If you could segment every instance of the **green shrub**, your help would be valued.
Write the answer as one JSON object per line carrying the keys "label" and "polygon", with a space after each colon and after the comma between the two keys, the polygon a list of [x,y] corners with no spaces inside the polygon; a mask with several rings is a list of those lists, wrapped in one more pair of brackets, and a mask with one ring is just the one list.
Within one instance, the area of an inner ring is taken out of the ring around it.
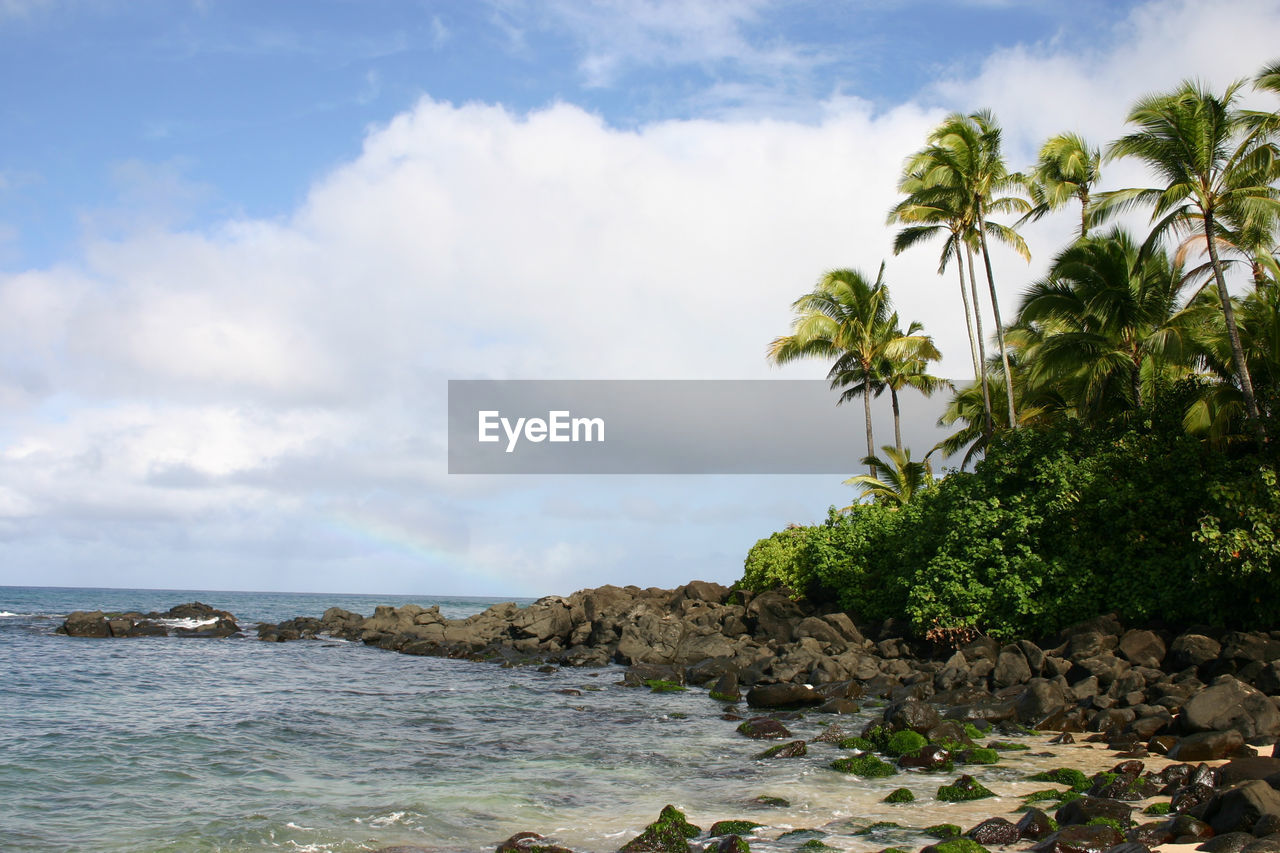
{"label": "green shrub", "polygon": [[1104,611],[1116,611],[1126,622],[1156,618],[1175,624],[1205,623],[1242,628],[1264,626],[1280,601],[1280,510],[1276,450],[1256,451],[1248,444],[1218,449],[1185,434],[1181,420],[1196,390],[1188,386],[1164,389],[1153,406],[1126,421],[1086,427],[1074,421],[998,433],[973,472],[953,472],[900,510],[868,503],[843,514],[832,510],[824,524],[778,533],[753,548],[743,586],[785,585],[808,596],[833,597],[840,606],[866,620],[905,618],[919,635],[945,639],[975,628],[997,638],[1045,635]]}

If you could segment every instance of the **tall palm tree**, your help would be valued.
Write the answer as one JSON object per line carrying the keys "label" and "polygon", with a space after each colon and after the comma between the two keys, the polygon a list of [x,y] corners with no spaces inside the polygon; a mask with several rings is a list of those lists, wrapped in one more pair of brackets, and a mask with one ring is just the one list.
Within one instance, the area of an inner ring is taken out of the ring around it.
{"label": "tall palm tree", "polygon": [[874,283],[855,269],[838,269],[824,274],[811,292],[793,302],[792,334],[775,338],[768,348],[767,356],[773,363],[781,365],[803,358],[833,359],[828,375],[833,389],[849,386],[849,390],[838,399],[839,404],[860,395],[864,401],[867,455],[873,455],[874,442],[870,399],[884,382],[878,369],[884,357],[899,357],[911,347],[897,329],[896,315],[892,315],[889,291],[883,281],[884,267],[882,263]]}
{"label": "tall palm tree", "polygon": [[844,480],[845,485],[859,486],[861,497],[869,496],[883,503],[900,506],[905,505],[933,482],[932,469],[928,460],[912,461],[910,451],[887,445],[881,448],[885,458],[869,455],[862,462],[884,473],[880,476],[870,475],[860,475]]}
{"label": "tall palm tree", "polygon": [[972,252],[964,237],[970,228],[966,212],[966,198],[963,192],[944,186],[926,187],[922,173],[927,167],[918,163],[913,170],[909,169],[899,182],[898,189],[907,196],[890,210],[888,224],[903,223],[908,225],[896,234],[893,243],[894,254],[898,255],[917,244],[940,235],[946,235],[939,261],[938,274],[942,276],[951,260],[955,262],[974,371],[974,380],[982,379],[985,356],[981,351],[982,339],[980,331],[975,336],[974,317],[965,281],[963,252]]}
{"label": "tall palm tree", "polygon": [[1272,215],[1280,206],[1280,191],[1273,185],[1280,156],[1272,142],[1270,125],[1255,123],[1235,105],[1242,81],[1231,84],[1221,97],[1214,94],[1190,80],[1171,93],[1144,97],[1132,108],[1127,121],[1139,128],[1112,143],[1106,157],[1135,157],[1145,162],[1160,178],[1164,186],[1120,190],[1105,194],[1096,209],[1101,216],[1140,205],[1152,206],[1153,240],[1169,231],[1185,233],[1198,228],[1203,234],[1232,353],[1232,360],[1250,425],[1259,444],[1266,442],[1266,429],[1261,419],[1219,253],[1218,242],[1242,217]]}
{"label": "tall palm tree", "polygon": [[1029,330],[1025,352],[1030,386],[1055,385],[1074,405],[1078,415],[1088,421],[1140,408],[1157,386],[1157,380],[1174,371],[1187,373],[1187,322],[1179,311],[1178,294],[1184,280],[1180,269],[1161,252],[1143,255],[1139,246],[1126,232],[1116,229],[1106,234],[1081,240],[1057,255],[1046,278],[1031,284],[1020,306],[1018,326]]}
{"label": "tall palm tree", "polygon": [[1023,177],[1008,171],[1001,152],[1001,129],[990,112],[983,110],[968,115],[952,114],[930,134],[928,146],[913,159],[908,171],[918,171],[925,186],[945,186],[964,192],[969,228],[965,238],[976,242],[984,263],[1004,375],[1009,422],[1016,430],[1018,422],[1015,409],[1015,398],[998,298],[991,266],[988,234],[1011,245],[1026,259],[1030,257],[1024,241],[1013,229],[990,221],[988,215],[1009,212],[1025,214],[1032,208],[1024,199],[1004,194],[1023,185]]}
{"label": "tall palm tree", "polygon": [[1089,224],[1090,191],[1100,177],[1101,153],[1098,148],[1089,146],[1080,135],[1072,133],[1062,133],[1049,138],[1041,148],[1036,166],[1029,177],[1028,185],[1035,205],[1030,215],[1036,219],[1049,211],[1059,209],[1074,199],[1081,204],[1079,238],[1087,236]]}

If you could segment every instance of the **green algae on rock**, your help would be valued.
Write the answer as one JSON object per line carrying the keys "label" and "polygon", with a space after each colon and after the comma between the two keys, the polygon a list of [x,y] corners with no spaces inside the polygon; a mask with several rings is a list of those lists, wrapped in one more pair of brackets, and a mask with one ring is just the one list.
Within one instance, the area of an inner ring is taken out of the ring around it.
{"label": "green algae on rock", "polygon": [[830,767],[840,772],[852,774],[866,778],[886,777],[896,775],[897,771],[895,767],[868,753],[860,756],[837,759],[831,762]]}
{"label": "green algae on rock", "polygon": [[621,848],[622,853],[687,853],[690,849],[687,839],[695,837],[701,833],[700,828],[688,822],[685,814],[671,805],[667,805],[661,811],[658,820],[648,825],[642,833]]}
{"label": "green algae on rock", "polygon": [[882,800],[886,803],[909,803],[915,801],[915,797],[912,791],[908,788],[902,787],[894,790]]}
{"label": "green algae on rock", "polygon": [[939,787],[937,794],[937,799],[951,802],[959,802],[994,797],[995,794],[968,775],[962,775],[952,784]]}

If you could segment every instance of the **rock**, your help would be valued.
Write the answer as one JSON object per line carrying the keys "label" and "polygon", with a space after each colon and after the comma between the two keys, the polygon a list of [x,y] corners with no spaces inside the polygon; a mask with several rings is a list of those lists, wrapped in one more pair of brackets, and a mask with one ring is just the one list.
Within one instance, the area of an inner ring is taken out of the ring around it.
{"label": "rock", "polygon": [[747,605],[746,614],[748,625],[754,628],[754,635],[763,639],[774,639],[782,643],[790,643],[794,638],[794,628],[805,616],[803,610],[794,602],[785,595],[776,591],[768,591],[757,596]]}
{"label": "rock", "polygon": [[754,717],[743,722],[736,728],[739,733],[754,739],[778,739],[791,737],[791,732],[778,720],[768,717]]}
{"label": "rock", "polygon": [[1183,634],[1175,639],[1169,647],[1169,658],[1173,670],[1181,670],[1193,667],[1197,668],[1217,658],[1221,651],[1221,645],[1211,638],[1200,634]]}
{"label": "rock", "polygon": [[1014,643],[1003,647],[999,652],[992,675],[992,686],[997,689],[1027,682],[1032,676],[1031,669],[1027,660],[1019,646]]}
{"label": "rock", "polygon": [[1214,836],[1215,832],[1209,824],[1188,814],[1179,814],[1174,816],[1167,823],[1168,830],[1173,839],[1181,843],[1185,843],[1190,840],[1202,841]]}
{"label": "rock", "polygon": [[931,771],[949,770],[953,764],[953,759],[950,753],[944,748],[935,744],[930,744],[921,748],[913,754],[902,755],[898,760],[898,767]]}
{"label": "rock", "polygon": [[1038,808],[1030,807],[1016,825],[1020,839],[1041,840],[1055,831],[1054,824],[1046,813]]}
{"label": "rock", "polygon": [[951,802],[960,802],[986,798],[995,796],[993,792],[983,786],[967,774],[961,776],[951,784],[939,787],[936,797],[940,800]]}
{"label": "rock", "polygon": [[1243,781],[1258,780],[1265,780],[1269,777],[1280,772],[1280,758],[1256,756],[1258,757],[1237,758],[1218,768],[1218,784],[1225,787],[1231,787]]}
{"label": "rock", "polygon": [[1060,826],[1088,823],[1095,818],[1105,818],[1117,821],[1123,826],[1128,824],[1133,808],[1118,801],[1088,796],[1084,796],[1067,803],[1057,810],[1055,817]]}
{"label": "rock", "polygon": [[657,821],[651,824],[639,835],[621,848],[621,853],[686,853],[690,850],[688,839],[697,836],[702,831],[687,821],[685,815],[673,806],[668,805],[663,808]]}
{"label": "rock", "polygon": [[742,697],[739,685],[737,672],[730,671],[721,675],[710,691],[710,698],[721,701],[730,702],[738,702]]}
{"label": "rock", "polygon": [[1232,832],[1223,834],[1219,834],[1199,845],[1196,849],[1208,853],[1240,853],[1245,846],[1255,841],[1253,834],[1242,832]]}
{"label": "rock", "polygon": [[999,817],[991,817],[981,822],[967,831],[965,836],[982,845],[1001,845],[1014,844],[1022,837],[1017,826],[1006,819]]}
{"label": "rock", "polygon": [[746,695],[747,702],[752,707],[772,708],[777,707],[795,707],[821,704],[825,698],[807,685],[789,684],[772,684],[753,687]]}
{"label": "rock", "polygon": [[779,744],[769,748],[755,756],[756,760],[763,759],[804,757],[807,753],[807,746],[805,740],[798,740],[783,744]]}
{"label": "rock", "polygon": [[[525,853],[529,851],[536,851],[536,853],[573,853],[567,848],[552,844],[544,844],[545,837],[537,833],[527,831],[516,833],[496,847],[495,853]],[[390,850],[424,850],[427,848],[386,848]]]}
{"label": "rock", "polygon": [[1206,688],[1189,699],[1183,706],[1178,721],[1181,730],[1186,733],[1235,729],[1246,740],[1258,737],[1273,737],[1280,733],[1280,712],[1269,697],[1252,687],[1228,675],[1222,675]]}
{"label": "rock", "polygon": [[1138,841],[1129,840],[1107,849],[1106,853],[1151,853],[1151,848],[1145,844]]}
{"label": "rock", "polygon": [[1208,802],[1203,815],[1204,820],[1211,825],[1216,833],[1241,832],[1252,832],[1255,825],[1263,815],[1273,814],[1280,815],[1280,794],[1264,781],[1251,780],[1220,792]]}
{"label": "rock", "polygon": [[750,848],[747,842],[736,834],[730,834],[719,838],[703,846],[704,853],[749,853]]}
{"label": "rock", "polygon": [[1030,849],[1038,853],[1100,853],[1125,842],[1123,835],[1113,827],[1102,825],[1089,826],[1081,825],[1064,826],[1059,832],[1049,835]]}
{"label": "rock", "polygon": [[1014,706],[1018,720],[1027,725],[1035,727],[1052,715],[1065,709],[1069,701],[1066,692],[1060,684],[1043,678],[1033,678],[1028,681],[1025,689],[1016,700]]}
{"label": "rock", "polygon": [[1216,760],[1225,758],[1235,752],[1245,744],[1239,732],[1232,730],[1223,732],[1214,731],[1197,733],[1180,738],[1168,752],[1168,758],[1178,761],[1192,762]]}
{"label": "rock", "polygon": [[924,734],[938,725],[941,720],[939,713],[933,705],[913,699],[896,703],[887,707],[884,713],[884,720],[895,730],[902,730],[907,729]]}
{"label": "rock", "polygon": [[1118,650],[1122,656],[1135,666],[1148,667],[1158,669],[1163,661],[1167,652],[1167,648],[1163,640],[1152,631],[1134,629],[1126,632],[1119,640]]}
{"label": "rock", "polygon": [[793,638],[802,638],[809,637],[817,640],[824,645],[836,646],[843,648],[848,642],[839,630],[824,618],[814,617],[805,617],[794,627]]}

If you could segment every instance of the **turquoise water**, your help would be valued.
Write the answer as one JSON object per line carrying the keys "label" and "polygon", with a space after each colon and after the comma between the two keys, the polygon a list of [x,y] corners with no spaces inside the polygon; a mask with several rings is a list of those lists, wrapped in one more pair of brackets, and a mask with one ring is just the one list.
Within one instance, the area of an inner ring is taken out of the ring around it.
{"label": "turquoise water", "polygon": [[[232,611],[245,623],[319,613],[332,604],[369,615],[376,604],[437,604],[452,618],[480,611],[490,599],[14,588],[0,587],[0,849],[24,851],[357,851],[407,843],[442,850],[489,850],[516,831],[539,830],[583,850],[615,850],[672,802],[701,822],[749,816],[781,827],[825,825],[858,848],[881,849],[886,839],[852,838],[855,827],[874,820],[902,820],[901,808],[879,803],[887,790],[905,784],[925,799],[944,780],[928,775],[865,781],[829,771],[832,747],[815,743],[807,759],[753,761],[765,744],[740,737],[703,690],[664,695],[617,685],[621,669],[538,671],[484,663],[404,656],[338,640],[267,644],[251,638],[219,640],[163,638],[100,640],[64,637],[52,633],[68,611],[89,608],[159,610],[193,599]],[[762,794],[789,798],[793,807],[761,814],[747,803]],[[1019,779],[1026,769],[999,767],[981,771],[988,785]],[[817,719],[794,724],[796,737],[810,738],[821,729]],[[799,842],[752,842],[753,850],[793,850]],[[963,813],[943,804],[948,821],[964,823]],[[855,731],[874,712],[843,721]],[[982,817],[1000,808],[987,800]]]}

